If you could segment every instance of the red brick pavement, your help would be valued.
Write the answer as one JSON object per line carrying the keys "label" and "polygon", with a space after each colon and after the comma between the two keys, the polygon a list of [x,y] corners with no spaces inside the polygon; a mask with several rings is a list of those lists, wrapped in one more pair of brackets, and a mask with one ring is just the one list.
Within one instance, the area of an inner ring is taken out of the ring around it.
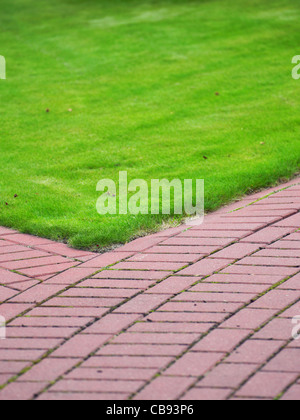
{"label": "red brick pavement", "polygon": [[47,400],[75,399],[122,400],[189,400],[300,399],[300,341],[292,337],[292,331],[298,331],[293,319],[300,314],[300,178],[285,185],[256,194],[206,217],[203,226],[195,222],[139,239],[112,252],[103,255],[71,249],[65,245],[19,233],[6,228],[0,228],[0,315],[7,319],[6,340],[0,340],[0,400],[30,399]]}

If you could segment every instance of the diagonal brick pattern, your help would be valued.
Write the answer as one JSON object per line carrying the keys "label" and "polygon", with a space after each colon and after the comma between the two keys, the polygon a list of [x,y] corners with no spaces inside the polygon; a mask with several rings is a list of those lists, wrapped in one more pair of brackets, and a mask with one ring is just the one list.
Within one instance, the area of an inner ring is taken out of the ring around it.
{"label": "diagonal brick pattern", "polygon": [[294,339],[291,332],[298,328],[292,321],[300,312],[300,178],[280,187],[256,194],[207,216],[203,225],[193,222],[134,241],[112,252],[103,255],[71,249],[65,245],[19,233],[6,228],[0,228],[0,315],[7,319],[6,340],[0,340],[0,400],[60,400],[64,399],[75,400],[223,400],[274,399],[291,400],[300,398],[300,340]]}

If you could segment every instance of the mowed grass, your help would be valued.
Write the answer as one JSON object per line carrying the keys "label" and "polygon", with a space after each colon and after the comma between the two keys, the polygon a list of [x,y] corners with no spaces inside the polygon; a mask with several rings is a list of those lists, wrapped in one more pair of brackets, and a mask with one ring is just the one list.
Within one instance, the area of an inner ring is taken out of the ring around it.
{"label": "mowed grass", "polygon": [[205,179],[206,190],[205,207],[208,212],[244,194],[290,177],[298,171],[300,164],[300,82],[291,79],[292,57],[300,53],[300,4],[294,0],[183,0],[50,0],[2,0],[0,19],[0,54],[7,59],[7,81],[0,80],[0,224],[45,237],[66,242],[75,247],[95,249],[125,242],[138,235],[158,229],[162,223],[177,223],[181,217],[145,216],[101,216],[96,213],[97,183],[102,178],[118,179],[120,171],[128,171],[129,179]]}

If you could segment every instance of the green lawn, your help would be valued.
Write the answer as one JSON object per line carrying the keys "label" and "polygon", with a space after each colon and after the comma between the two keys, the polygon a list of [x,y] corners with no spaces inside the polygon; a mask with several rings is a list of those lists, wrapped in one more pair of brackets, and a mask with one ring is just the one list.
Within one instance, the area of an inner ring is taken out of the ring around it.
{"label": "green lawn", "polygon": [[7,81],[0,80],[0,202],[0,224],[26,232],[64,241],[75,247],[93,249],[127,241],[137,235],[154,230],[169,219],[158,216],[99,216],[96,211],[96,183],[103,178],[118,179],[119,171],[128,171],[130,179],[197,178],[206,179],[206,210],[210,211],[244,194],[292,176],[300,168],[300,81],[291,79],[292,57],[300,53],[300,4],[294,0],[53,0],[1,0],[0,29],[0,54],[7,59]]}

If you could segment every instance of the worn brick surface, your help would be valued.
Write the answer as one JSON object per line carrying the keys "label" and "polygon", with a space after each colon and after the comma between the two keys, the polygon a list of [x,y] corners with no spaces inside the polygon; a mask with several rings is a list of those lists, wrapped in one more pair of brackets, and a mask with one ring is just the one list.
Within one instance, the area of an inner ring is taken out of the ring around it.
{"label": "worn brick surface", "polygon": [[100,254],[72,249],[65,245],[0,227],[0,315],[6,318],[6,340],[0,340],[0,400],[155,400],[267,400],[274,399],[291,400],[300,398],[300,340],[292,339],[292,333],[299,332],[300,316],[300,178],[283,185],[255,194],[207,216],[203,224],[194,221],[132,242],[111,252]]}

